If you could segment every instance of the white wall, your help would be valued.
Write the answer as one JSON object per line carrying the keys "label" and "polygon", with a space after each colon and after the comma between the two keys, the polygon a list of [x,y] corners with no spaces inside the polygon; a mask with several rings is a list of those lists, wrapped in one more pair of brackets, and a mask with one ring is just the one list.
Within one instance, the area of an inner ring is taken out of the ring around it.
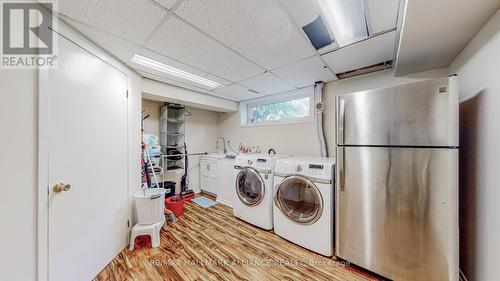
{"label": "white wall", "polygon": [[[218,117],[217,112],[191,107],[186,107],[188,111],[192,113],[192,116],[186,116],[185,129],[185,135],[188,153],[215,152],[216,150],[216,143],[218,136]],[[148,100],[143,99],[143,109],[145,109],[150,116],[144,123],[144,132],[159,135],[159,125],[160,107],[165,103],[161,102]],[[189,156],[188,162],[189,170],[189,184],[190,188],[197,192],[200,190],[199,165],[200,156]]]}
{"label": "white wall", "polygon": [[[240,112],[234,113],[219,113],[219,134],[232,142],[232,148],[237,149],[240,142],[246,145],[258,145],[265,153],[270,148],[274,148],[278,153],[300,155],[307,155],[316,156],[320,155],[320,148],[318,139],[316,122],[308,123],[276,125],[266,126],[244,127],[240,127]],[[326,83],[324,90],[325,92],[325,115],[324,120],[326,137],[328,150],[331,157],[335,157],[335,135],[334,96],[337,95],[378,88],[388,87],[407,83],[416,82],[425,79],[444,77],[448,75],[447,69],[439,69],[398,77],[394,77],[394,72],[391,70],[374,73],[354,78]]]}
{"label": "white wall", "polygon": [[0,240],[2,244],[0,251],[0,280],[36,280],[36,220],[37,194],[35,188],[37,181],[37,154],[38,144],[37,137],[38,101],[37,97],[38,89],[38,75],[36,70],[0,70],[1,99],[0,106],[0,129],[2,133],[0,140],[0,185],[2,193],[0,197],[0,220],[2,224],[0,231]]}
{"label": "white wall", "polygon": [[150,100],[142,99],[142,109],[146,111],[146,114],[151,116],[148,119],[144,120],[143,127],[144,125],[144,133],[151,134],[152,134],[159,137],[159,131],[160,107],[165,103],[161,102],[155,101]]}
{"label": "white wall", "polygon": [[500,221],[498,217],[500,213],[500,193],[498,173],[500,166],[500,129],[499,125],[500,115],[500,11],[498,11],[473,39],[450,66],[450,72],[458,74],[461,101],[460,110],[460,186],[461,268],[469,280],[498,280],[498,254],[500,250]]}

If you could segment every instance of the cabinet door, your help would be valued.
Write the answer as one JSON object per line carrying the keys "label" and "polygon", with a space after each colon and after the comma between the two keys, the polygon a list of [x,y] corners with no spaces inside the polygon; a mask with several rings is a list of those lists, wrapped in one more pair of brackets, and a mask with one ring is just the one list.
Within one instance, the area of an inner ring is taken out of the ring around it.
{"label": "cabinet door", "polygon": [[205,175],[208,176],[209,174],[209,162],[205,160],[201,160],[200,163],[200,173],[201,175]]}
{"label": "cabinet door", "polygon": [[209,192],[210,192],[216,195],[217,193],[217,178],[211,177],[209,179]]}
{"label": "cabinet door", "polygon": [[206,161],[202,160],[201,162],[200,160],[200,188],[204,190],[208,190],[209,186],[209,165],[208,161]]}
{"label": "cabinet door", "polygon": [[209,164],[209,176],[212,177],[217,178],[218,174],[217,176],[218,166],[217,161],[210,161]]}

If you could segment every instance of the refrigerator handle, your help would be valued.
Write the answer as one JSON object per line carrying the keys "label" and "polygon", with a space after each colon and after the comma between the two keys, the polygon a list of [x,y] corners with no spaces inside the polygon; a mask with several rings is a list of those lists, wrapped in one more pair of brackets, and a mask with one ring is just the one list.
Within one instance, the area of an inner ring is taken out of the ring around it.
{"label": "refrigerator handle", "polygon": [[344,99],[340,99],[339,109],[339,113],[338,128],[338,143],[340,144],[344,144],[345,142],[344,134],[345,118],[345,101]]}
{"label": "refrigerator handle", "polygon": [[337,184],[340,191],[340,192],[344,192],[345,190],[345,167],[344,169],[345,156],[344,147],[339,147],[338,152],[337,158],[338,178],[338,182]]}

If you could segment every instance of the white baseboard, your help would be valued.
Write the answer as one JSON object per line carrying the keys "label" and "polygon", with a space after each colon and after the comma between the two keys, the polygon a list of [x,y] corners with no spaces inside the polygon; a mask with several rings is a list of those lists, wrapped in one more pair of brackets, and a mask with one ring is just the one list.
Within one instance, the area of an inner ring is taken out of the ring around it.
{"label": "white baseboard", "polygon": [[221,199],[217,198],[216,201],[218,203],[222,204],[231,208],[233,208],[233,206],[231,202]]}

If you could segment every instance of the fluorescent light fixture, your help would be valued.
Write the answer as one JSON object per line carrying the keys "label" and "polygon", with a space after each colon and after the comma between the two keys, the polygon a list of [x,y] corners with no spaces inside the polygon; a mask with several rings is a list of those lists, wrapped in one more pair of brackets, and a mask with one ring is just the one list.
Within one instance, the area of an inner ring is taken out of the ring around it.
{"label": "fluorescent light fixture", "polygon": [[150,58],[138,54],[134,54],[131,60],[132,62],[164,73],[184,79],[202,85],[206,86],[210,88],[216,88],[222,85],[221,84],[199,76],[190,73],[176,68],[159,62]]}
{"label": "fluorescent light fixture", "polygon": [[366,21],[363,6],[363,0],[318,0],[321,7],[326,17],[334,37],[339,46],[343,46],[362,40],[368,36]]}

